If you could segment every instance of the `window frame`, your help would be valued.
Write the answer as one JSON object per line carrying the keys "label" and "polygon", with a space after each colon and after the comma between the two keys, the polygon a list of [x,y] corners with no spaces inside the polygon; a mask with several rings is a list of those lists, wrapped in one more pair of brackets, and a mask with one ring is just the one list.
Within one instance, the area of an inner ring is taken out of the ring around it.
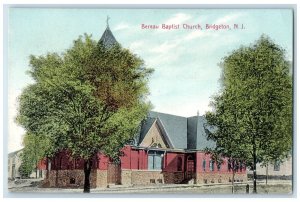
{"label": "window frame", "polygon": [[210,171],[214,171],[214,162],[215,161],[211,160],[210,159],[209,164]]}
{"label": "window frame", "polygon": [[177,171],[183,171],[182,165],[183,161],[182,157],[180,156],[178,156],[177,159]]}
{"label": "window frame", "polygon": [[203,159],[202,164],[202,168],[205,173],[206,170],[206,159]]}
{"label": "window frame", "polygon": [[[161,171],[163,168],[163,163],[164,159],[163,156],[163,152],[157,151],[149,151],[148,154],[148,170],[153,171]],[[157,169],[156,162],[157,162],[155,157],[159,157],[160,159],[160,167],[161,168]],[[149,163],[150,163],[149,159],[152,158],[152,164],[150,167]]]}

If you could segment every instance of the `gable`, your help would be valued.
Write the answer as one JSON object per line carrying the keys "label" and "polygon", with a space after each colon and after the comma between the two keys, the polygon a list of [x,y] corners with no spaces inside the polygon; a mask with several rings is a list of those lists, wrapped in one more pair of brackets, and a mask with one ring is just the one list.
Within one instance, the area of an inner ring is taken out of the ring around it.
{"label": "gable", "polygon": [[158,123],[161,129],[163,129],[162,132],[165,138],[168,142],[170,146],[170,147],[178,149],[186,149],[187,147],[187,118],[179,116],[162,113],[150,111],[149,116],[158,120]]}
{"label": "gable", "polygon": [[159,125],[157,120],[155,120],[155,121],[150,128],[146,134],[144,138],[140,144],[140,146],[144,147],[148,147],[165,148],[169,148],[169,146],[165,138]]}

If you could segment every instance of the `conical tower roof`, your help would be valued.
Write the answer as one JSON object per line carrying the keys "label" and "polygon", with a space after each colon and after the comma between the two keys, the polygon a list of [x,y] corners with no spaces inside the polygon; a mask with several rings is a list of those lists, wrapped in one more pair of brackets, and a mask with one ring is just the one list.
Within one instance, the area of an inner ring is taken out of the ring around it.
{"label": "conical tower roof", "polygon": [[114,36],[109,27],[108,21],[109,17],[107,20],[107,25],[106,29],[103,34],[100,40],[99,41],[99,42],[103,42],[101,43],[106,47],[110,47],[118,43]]}

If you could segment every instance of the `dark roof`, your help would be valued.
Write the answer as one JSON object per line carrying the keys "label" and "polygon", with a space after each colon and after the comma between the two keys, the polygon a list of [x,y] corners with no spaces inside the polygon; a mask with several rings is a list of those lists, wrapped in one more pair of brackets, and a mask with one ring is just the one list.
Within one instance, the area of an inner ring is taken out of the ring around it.
{"label": "dark roof", "polygon": [[188,118],[174,115],[150,111],[147,118],[143,121],[141,125],[141,129],[138,137],[137,146],[140,144],[151,127],[157,119],[159,126],[163,131],[166,141],[169,142],[171,148],[176,149],[190,149],[203,150],[206,148],[215,148],[215,142],[207,139],[207,135],[208,131],[213,131],[213,127],[207,125],[206,119],[202,116],[196,116]]}
{"label": "dark roof", "polygon": [[191,142],[190,143],[190,149],[205,150],[203,149],[208,148],[212,149],[215,148],[216,144],[214,141],[210,140],[208,140],[208,134],[209,132],[213,132],[215,130],[214,127],[211,126],[207,124],[207,120],[202,116],[195,116],[193,117],[189,117],[188,120],[191,123],[188,128],[189,137]]}
{"label": "dark roof", "polygon": [[184,117],[167,114],[163,113],[155,112],[151,111],[148,116],[154,118],[158,118],[161,122],[161,124],[165,131],[167,136],[168,136],[171,144],[174,148],[179,149],[186,149],[187,147],[187,119]]}
{"label": "dark roof", "polygon": [[108,25],[102,36],[100,40],[99,41],[101,44],[102,42],[104,46],[107,47],[111,47],[116,44],[118,43],[111,31],[109,27]]}
{"label": "dark roof", "polygon": [[138,143],[141,143],[149,130],[155,121],[157,119],[153,118],[152,118],[148,116],[145,120],[142,121],[140,132],[138,140]]}

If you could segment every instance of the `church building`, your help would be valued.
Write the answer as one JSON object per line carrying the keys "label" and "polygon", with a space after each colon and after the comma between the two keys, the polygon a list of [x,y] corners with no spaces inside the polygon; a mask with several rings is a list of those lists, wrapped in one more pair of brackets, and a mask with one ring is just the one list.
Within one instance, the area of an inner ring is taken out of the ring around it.
{"label": "church building", "polygon": [[[215,142],[207,139],[207,133],[213,130],[213,127],[209,126],[203,116],[184,117],[151,111],[146,119],[142,121],[140,130],[130,145],[125,145],[123,149],[123,154],[120,158],[120,163],[116,164],[111,161],[110,158],[99,152],[93,159],[93,168],[90,175],[91,183],[91,188],[102,187],[106,187],[117,184],[126,186],[164,184],[202,184],[225,183],[232,183],[232,169],[227,159],[223,159],[223,163],[218,163],[213,160],[210,155],[205,153],[205,149],[215,147]],[[47,175],[44,186],[49,187],[82,187],[84,183],[83,160],[79,159],[72,159],[67,152],[60,152],[52,159],[47,164]],[[116,43],[118,43],[108,25],[100,40],[107,48]],[[236,170],[234,181],[239,182],[247,182],[246,166],[241,162]]]}

